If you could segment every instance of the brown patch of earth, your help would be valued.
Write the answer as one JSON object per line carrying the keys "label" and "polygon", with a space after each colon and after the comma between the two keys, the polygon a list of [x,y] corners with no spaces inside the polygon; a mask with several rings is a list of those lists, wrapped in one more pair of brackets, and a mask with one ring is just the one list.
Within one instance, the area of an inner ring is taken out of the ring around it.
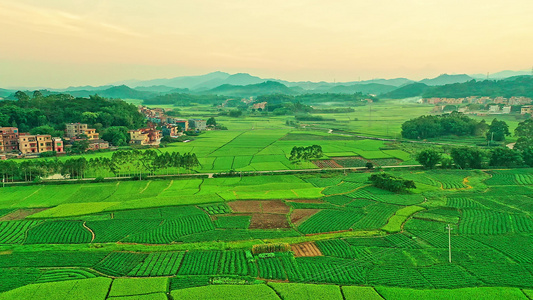
{"label": "brown patch of earth", "polygon": [[324,201],[320,200],[289,200],[291,201],[286,201],[289,202],[306,203],[325,203]]}
{"label": "brown patch of earth", "polygon": [[260,213],[261,211],[261,201],[232,201],[234,202],[229,202],[227,203],[235,213]]}
{"label": "brown patch of earth", "polygon": [[0,221],[4,221],[21,220],[25,219],[27,216],[46,210],[50,208],[35,208],[33,209],[19,209],[4,216],[0,218]]}
{"label": "brown patch of earth", "polygon": [[305,242],[303,243],[295,244],[291,245],[291,249],[294,254],[295,257],[307,257],[320,256],[324,256],[314,242]]}
{"label": "brown patch of earth", "polygon": [[294,209],[290,216],[292,224],[298,225],[302,223],[310,217],[320,211],[320,209]]}
{"label": "brown patch of earth", "polygon": [[287,228],[291,228],[285,215],[279,214],[253,214],[251,220],[250,224],[249,229],[270,229]]}
{"label": "brown patch of earth", "polygon": [[264,213],[265,213],[286,214],[290,212],[290,208],[282,201],[278,200],[273,200],[271,201],[261,201],[262,211]]}

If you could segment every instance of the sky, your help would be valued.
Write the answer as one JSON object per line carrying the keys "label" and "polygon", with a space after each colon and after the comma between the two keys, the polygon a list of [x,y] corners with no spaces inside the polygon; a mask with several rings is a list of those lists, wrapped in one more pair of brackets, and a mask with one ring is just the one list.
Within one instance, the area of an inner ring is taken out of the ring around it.
{"label": "sky", "polygon": [[101,85],[129,79],[151,79],[203,74],[215,71],[234,73],[243,72],[266,78],[275,78],[293,81],[346,81],[404,77],[416,80],[435,77],[441,74],[468,74],[530,69],[533,65],[533,0],[329,0],[193,0],[0,0],[0,87],[61,87],[85,85]]}

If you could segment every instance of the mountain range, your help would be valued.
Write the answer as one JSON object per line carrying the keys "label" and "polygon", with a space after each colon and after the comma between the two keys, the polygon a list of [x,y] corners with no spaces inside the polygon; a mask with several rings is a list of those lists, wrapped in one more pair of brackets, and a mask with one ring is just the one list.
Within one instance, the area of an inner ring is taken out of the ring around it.
{"label": "mountain range", "polygon": [[[312,82],[308,81],[292,82],[283,80],[262,78],[245,73],[230,74],[218,71],[203,75],[195,76],[185,76],[166,79],[138,80],[128,80],[97,87],[87,86],[69,87],[65,89],[47,89],[46,93],[68,93],[77,97],[85,97],[96,94],[109,98],[140,99],[148,99],[160,95],[176,93],[203,94],[214,94],[226,96],[247,97],[276,93],[291,94],[318,93],[330,93],[351,94],[359,92],[366,94],[382,95],[388,97],[394,98],[412,95],[419,95],[429,87],[468,82],[472,80],[482,80],[479,74],[470,76],[465,74],[459,74],[453,75],[443,74],[433,78],[427,78],[419,81],[415,81],[405,78],[383,79],[374,79],[370,80],[333,83],[329,82]],[[527,74],[527,71],[503,71],[493,74],[494,79],[506,78],[503,76],[511,76]],[[0,98],[11,98],[16,90],[8,89],[0,89]]]}

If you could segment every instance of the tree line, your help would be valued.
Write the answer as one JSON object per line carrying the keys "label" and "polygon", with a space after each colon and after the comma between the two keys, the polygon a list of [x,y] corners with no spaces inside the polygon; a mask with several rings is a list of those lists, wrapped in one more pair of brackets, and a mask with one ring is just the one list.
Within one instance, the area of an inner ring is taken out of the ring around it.
{"label": "tree line", "polygon": [[150,149],[145,151],[137,150],[124,151],[120,150],[113,153],[112,157],[99,157],[87,159],[83,157],[79,158],[73,158],[62,161],[58,159],[48,160],[27,160],[19,163],[14,160],[10,160],[0,161],[0,175],[3,181],[33,181],[56,174],[60,174],[68,178],[84,178],[89,171],[96,177],[105,177],[111,173],[118,177],[131,177],[133,176],[141,178],[146,175],[155,175],[157,171],[162,171],[166,174],[180,174],[182,167],[189,172],[200,165],[195,153],[188,153],[170,152],[160,153]]}
{"label": "tree line", "polygon": [[[508,147],[497,147],[487,150],[482,149],[475,147],[458,147],[452,148],[449,152],[450,158],[443,157],[441,153],[434,149],[427,149],[418,153],[416,158],[419,163],[427,168],[433,168],[440,163],[445,167],[449,167],[453,164],[459,168],[464,169],[477,169],[485,167],[533,167],[533,119],[530,119],[520,122],[515,130],[515,136],[519,138],[512,149]],[[504,135],[508,134],[508,127],[504,126],[503,132],[498,133]],[[490,130],[487,134],[487,139],[491,135]]]}
{"label": "tree line", "polygon": [[53,94],[45,96],[40,91],[35,91],[31,96],[21,91],[15,93],[15,100],[10,100],[0,101],[0,127],[18,127],[20,132],[30,132],[36,134],[43,134],[62,135],[66,123],[74,123],[79,122],[88,124],[99,131],[114,126],[122,126],[129,129],[140,128],[145,124],[145,119],[143,115],[139,113],[135,105],[129,104],[121,100],[114,100],[103,98],[97,95],[91,96],[88,98],[76,98],[68,94]]}

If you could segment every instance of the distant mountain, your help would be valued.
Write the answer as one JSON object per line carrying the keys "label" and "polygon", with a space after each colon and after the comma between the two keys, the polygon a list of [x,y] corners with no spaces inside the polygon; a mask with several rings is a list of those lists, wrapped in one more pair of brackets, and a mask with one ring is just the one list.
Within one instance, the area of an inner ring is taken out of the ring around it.
{"label": "distant mountain", "polygon": [[523,70],[519,71],[505,70],[506,71],[502,71],[495,73],[491,74],[471,74],[470,76],[474,78],[482,80],[486,80],[488,75],[488,79],[490,80],[503,79],[516,76],[532,75],[532,71],[530,70]]}
{"label": "distant mountain", "polygon": [[429,86],[423,83],[413,83],[396,89],[387,93],[381,95],[380,97],[385,98],[396,99],[400,99],[413,97],[420,96],[430,88]]}
{"label": "distant mountain", "polygon": [[114,84],[124,84],[133,87],[140,87],[161,86],[159,85],[166,86],[176,88],[184,88],[193,89],[194,87],[206,82],[213,80],[223,80],[229,77],[230,74],[223,72],[213,72],[208,74],[197,76],[186,76],[178,77],[167,79],[157,79],[141,81],[139,80],[132,80],[120,82]]}
{"label": "distant mountain", "polygon": [[217,78],[219,79],[215,79],[205,82],[203,82],[193,87],[193,89],[212,89],[222,85],[229,85],[242,86],[246,85],[262,83],[268,80],[262,79],[259,77],[253,76],[249,74],[245,73],[238,73],[223,79]]}
{"label": "distant mountain", "polygon": [[395,86],[397,87],[412,83],[415,81],[405,78],[395,78],[393,79],[375,79],[362,81],[354,82],[348,82],[348,84],[371,84],[371,83],[387,85]]}
{"label": "distant mountain", "polygon": [[465,74],[451,75],[445,74],[443,74],[439,76],[431,79],[425,79],[418,82],[423,83],[429,86],[433,86],[449,84],[458,83],[462,83],[475,79]]}
{"label": "distant mountain", "polygon": [[65,89],[49,89],[52,91],[62,92],[79,91],[83,91],[81,90],[88,91],[95,91],[107,89],[113,87],[113,85],[106,85],[104,86],[100,86],[96,87],[92,86],[82,86],[74,87],[72,86]]}
{"label": "distant mountain", "polygon": [[521,96],[533,98],[533,76],[529,76],[517,76],[500,80],[469,81],[464,83],[458,83],[432,87],[428,89],[423,93],[423,97],[460,98],[474,96],[499,97],[499,96],[506,97]]}
{"label": "distant mountain", "polygon": [[85,90],[69,91],[68,93],[75,97],[88,97],[91,95],[99,94],[98,95],[106,98],[127,99],[146,99],[154,97],[156,94],[152,92],[143,91],[139,91],[131,88],[125,85],[118,86],[114,86],[106,89],[96,90]]}
{"label": "distant mountain", "polygon": [[[339,85],[332,87],[327,90],[328,93],[351,94],[355,93],[360,92],[364,94],[376,94],[374,95],[386,93],[396,89],[396,86],[388,85],[373,83],[368,84],[361,84],[347,85],[349,86],[343,85]],[[318,90],[313,90],[313,92],[318,92]]]}
{"label": "distant mountain", "polygon": [[227,84],[219,86],[213,89],[208,90],[202,93],[209,94],[213,94],[226,96],[245,97],[273,94],[297,94],[298,92],[278,82],[270,81],[265,82],[261,83],[242,86],[238,85],[231,85]]}
{"label": "distant mountain", "polygon": [[13,94],[14,93],[16,92],[12,90],[2,89],[0,87],[0,97],[3,98],[7,97]]}
{"label": "distant mountain", "polygon": [[158,86],[153,85],[155,86],[150,86],[144,87],[146,86],[141,86],[134,88],[135,90],[140,91],[158,93],[166,93],[171,91],[175,89],[174,87],[170,87],[162,85],[156,85]]}

